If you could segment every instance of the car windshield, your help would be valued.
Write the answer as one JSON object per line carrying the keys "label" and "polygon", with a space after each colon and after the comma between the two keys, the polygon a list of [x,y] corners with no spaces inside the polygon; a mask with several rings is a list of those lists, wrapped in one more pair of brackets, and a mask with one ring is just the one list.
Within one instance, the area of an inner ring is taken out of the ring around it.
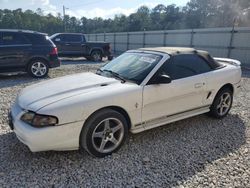
{"label": "car windshield", "polygon": [[104,76],[117,78],[124,82],[126,81],[130,81],[136,83],[136,84],[140,84],[152,70],[156,65],[162,58],[162,57],[163,56],[154,54],[138,52],[128,52],[121,55],[97,71],[97,74]]}

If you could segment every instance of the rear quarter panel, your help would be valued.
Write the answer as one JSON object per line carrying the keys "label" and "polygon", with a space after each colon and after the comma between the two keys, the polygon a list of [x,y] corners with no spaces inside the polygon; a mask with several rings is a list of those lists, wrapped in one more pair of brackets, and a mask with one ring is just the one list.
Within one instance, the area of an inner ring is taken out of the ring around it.
{"label": "rear quarter panel", "polygon": [[206,82],[207,82],[206,87],[207,97],[210,92],[211,92],[211,94],[209,98],[205,98],[204,100],[204,104],[207,105],[208,105],[212,104],[215,97],[218,92],[223,86],[227,84],[231,84],[234,88],[234,94],[236,94],[241,80],[241,76],[242,72],[241,73],[241,68],[242,67],[224,63],[224,67],[217,70],[212,71],[205,74]]}
{"label": "rear quarter panel", "polygon": [[103,54],[106,54],[104,55],[108,54],[109,50],[108,52],[108,47],[110,43],[104,42],[100,42],[96,41],[98,42],[86,42],[87,47],[89,55],[91,54],[93,50],[101,50]]}

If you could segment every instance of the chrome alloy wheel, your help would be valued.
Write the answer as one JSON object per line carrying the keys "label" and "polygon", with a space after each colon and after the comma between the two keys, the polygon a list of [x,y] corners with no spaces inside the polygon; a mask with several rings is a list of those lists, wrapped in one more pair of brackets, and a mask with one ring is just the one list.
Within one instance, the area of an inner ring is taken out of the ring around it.
{"label": "chrome alloy wheel", "polygon": [[32,64],[31,69],[32,74],[38,77],[41,77],[45,75],[47,71],[47,66],[42,62],[36,62]]}
{"label": "chrome alloy wheel", "polygon": [[105,119],[98,124],[92,134],[92,143],[94,147],[98,152],[103,153],[108,153],[114,151],[121,143],[123,139],[124,135],[124,127],[122,123],[119,119],[115,118],[108,118],[106,119]]}
{"label": "chrome alloy wheel", "polygon": [[220,116],[224,116],[227,113],[231,106],[232,102],[232,98],[230,94],[231,93],[225,93],[221,95],[219,103],[217,106],[217,109]]}

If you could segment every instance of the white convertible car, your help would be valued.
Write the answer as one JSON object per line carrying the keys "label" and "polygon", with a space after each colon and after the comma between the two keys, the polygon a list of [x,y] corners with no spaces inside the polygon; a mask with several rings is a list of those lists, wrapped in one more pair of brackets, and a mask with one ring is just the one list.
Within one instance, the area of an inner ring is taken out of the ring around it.
{"label": "white convertible car", "polygon": [[227,115],[232,105],[234,95],[240,87],[241,75],[240,62],[232,59],[212,58],[206,51],[200,51],[190,48],[175,48],[160,47],[156,48],[146,48],[128,51],[101,68],[95,73],[84,73],[71,75],[42,82],[23,89],[18,96],[10,112],[10,126],[14,131],[20,141],[27,145],[32,152],[51,150],[73,150],[82,148],[92,155],[99,157],[103,157],[117,151],[124,142],[129,132],[137,133],[169,123],[200,114],[207,113],[216,118],[222,118]]}

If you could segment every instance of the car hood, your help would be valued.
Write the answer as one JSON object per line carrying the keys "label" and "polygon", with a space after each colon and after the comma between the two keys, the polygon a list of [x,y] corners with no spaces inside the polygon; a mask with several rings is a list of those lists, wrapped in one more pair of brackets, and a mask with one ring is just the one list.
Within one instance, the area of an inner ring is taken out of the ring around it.
{"label": "car hood", "polygon": [[67,98],[86,93],[93,92],[97,92],[106,86],[113,84],[117,84],[122,83],[114,78],[109,78],[105,77],[92,73],[82,73],[80,74],[76,74],[59,78],[53,79],[35,84],[27,87],[21,91],[18,97],[18,103],[20,107],[26,110],[38,111],[40,109],[48,105]]}

